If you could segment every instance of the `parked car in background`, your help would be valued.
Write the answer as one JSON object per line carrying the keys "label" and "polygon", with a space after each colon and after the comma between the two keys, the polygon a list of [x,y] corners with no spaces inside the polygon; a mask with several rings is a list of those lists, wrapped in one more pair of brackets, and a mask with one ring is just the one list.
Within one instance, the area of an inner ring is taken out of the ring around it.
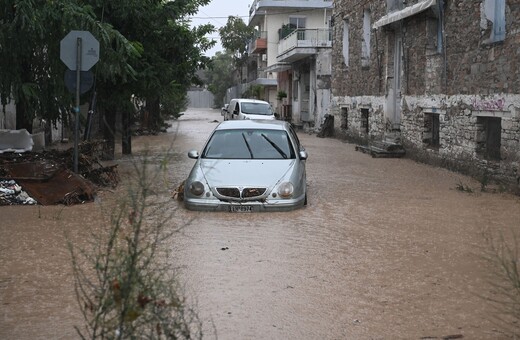
{"label": "parked car in background", "polygon": [[290,124],[284,121],[273,120],[222,121],[214,130],[200,153],[194,150],[189,152],[188,156],[196,161],[184,185],[184,205],[191,210],[222,211],[237,212],[270,211],[281,211],[292,210],[304,206],[307,202],[306,167],[307,154]]}
{"label": "parked car in background", "polygon": [[271,106],[268,102],[260,100],[252,99],[245,99],[232,99],[230,102],[224,115],[224,120],[228,120],[261,119],[276,119],[274,112]]}

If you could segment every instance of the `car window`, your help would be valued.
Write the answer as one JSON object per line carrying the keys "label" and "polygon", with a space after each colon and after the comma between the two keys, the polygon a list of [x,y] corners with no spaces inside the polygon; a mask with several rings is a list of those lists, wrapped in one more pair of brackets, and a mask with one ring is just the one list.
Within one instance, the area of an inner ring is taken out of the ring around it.
{"label": "car window", "polygon": [[247,114],[269,115],[273,114],[271,107],[268,103],[249,103],[245,102],[243,103],[242,104],[242,113]]}
{"label": "car window", "polygon": [[296,143],[297,145],[295,146],[299,149],[298,151],[303,148],[301,145],[300,141],[297,135],[297,134],[292,127],[293,126],[289,126],[289,130],[288,128],[290,134]]}
{"label": "car window", "polygon": [[216,130],[209,140],[202,154],[202,158],[223,159],[295,159],[295,152],[290,141],[290,139],[286,131],[280,130],[258,129],[260,130],[243,129],[235,130]]}

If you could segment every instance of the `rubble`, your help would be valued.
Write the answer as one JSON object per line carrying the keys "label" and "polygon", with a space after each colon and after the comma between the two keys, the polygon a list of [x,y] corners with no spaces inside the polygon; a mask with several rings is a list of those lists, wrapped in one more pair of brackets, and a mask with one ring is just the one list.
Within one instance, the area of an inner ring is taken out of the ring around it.
{"label": "rubble", "polygon": [[21,186],[17,184],[14,180],[0,180],[0,205],[18,205],[22,204],[27,205],[32,205],[38,203],[24,191],[22,190]]}
{"label": "rubble", "polygon": [[316,136],[322,138],[327,137],[333,137],[334,133],[334,116],[332,115],[327,114],[324,116],[325,120],[320,128],[320,130]]}
{"label": "rubble", "polygon": [[78,170],[77,174],[72,171],[73,165],[73,149],[61,150],[53,149],[41,152],[7,153],[0,154],[0,178],[2,185],[0,192],[0,205],[25,204],[33,204],[38,203],[43,205],[62,204],[69,205],[93,201],[99,188],[104,187],[116,187],[119,181],[119,176],[117,170],[117,165],[103,166],[99,160],[105,144],[102,140],[92,142],[84,142],[79,145]]}

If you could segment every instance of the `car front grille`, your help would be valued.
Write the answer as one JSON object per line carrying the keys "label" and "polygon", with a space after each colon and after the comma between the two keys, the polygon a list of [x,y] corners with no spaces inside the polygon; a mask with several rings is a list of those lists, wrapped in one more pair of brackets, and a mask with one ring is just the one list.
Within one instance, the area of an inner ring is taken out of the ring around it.
{"label": "car front grille", "polygon": [[266,190],[266,188],[244,188],[242,191],[242,198],[251,198],[260,196],[264,194]]}
{"label": "car front grille", "polygon": [[216,189],[219,195],[226,197],[239,199],[243,199],[247,198],[249,199],[262,196],[266,192],[266,188],[244,188],[241,190],[238,188],[227,188],[221,187]]}
{"label": "car front grille", "polygon": [[238,188],[217,188],[217,192],[221,195],[226,197],[235,198],[240,198],[240,192]]}

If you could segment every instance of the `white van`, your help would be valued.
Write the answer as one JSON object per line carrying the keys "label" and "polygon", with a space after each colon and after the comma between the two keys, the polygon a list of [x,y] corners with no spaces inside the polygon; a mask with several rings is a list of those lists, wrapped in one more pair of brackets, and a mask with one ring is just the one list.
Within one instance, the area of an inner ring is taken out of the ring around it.
{"label": "white van", "polygon": [[276,119],[274,112],[271,106],[268,102],[254,99],[232,99],[229,104],[227,108],[223,112],[224,120],[230,120],[237,119],[235,120],[252,119],[263,119],[272,120]]}

